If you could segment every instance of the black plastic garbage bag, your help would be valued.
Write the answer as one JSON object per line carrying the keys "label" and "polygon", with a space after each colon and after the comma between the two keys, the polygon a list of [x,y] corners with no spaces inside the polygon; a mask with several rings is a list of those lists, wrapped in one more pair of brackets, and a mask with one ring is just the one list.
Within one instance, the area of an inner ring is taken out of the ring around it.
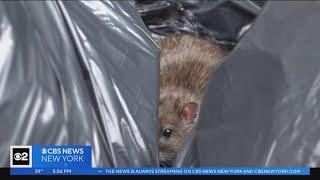
{"label": "black plastic garbage bag", "polygon": [[148,31],[135,9],[128,1],[0,1],[0,155],[0,167],[9,167],[9,145],[91,145],[93,149],[93,165],[102,167],[111,166],[158,166],[158,140],[157,105],[159,89],[159,63],[158,58],[159,50],[149,35]]}
{"label": "black plastic garbage bag", "polygon": [[165,37],[168,35],[185,32],[211,40],[213,40],[231,50],[237,43],[242,36],[249,28],[251,23],[264,5],[265,1],[254,1],[248,0],[244,1],[234,0],[182,0],[184,1],[176,0],[134,0],[134,3],[147,26],[152,33],[153,38],[158,39]]}
{"label": "black plastic garbage bag", "polygon": [[319,33],[320,3],[316,1],[273,1],[268,2],[250,29],[231,53],[222,62],[211,75],[202,106],[198,127],[193,135],[195,141],[189,141],[185,146],[192,145],[183,150],[176,166],[188,166],[192,165],[209,166],[300,166],[319,167],[320,163],[320,61],[319,45],[320,39]]}
{"label": "black plastic garbage bag", "polygon": [[[93,165],[102,167],[113,166],[158,166],[158,134],[157,107],[159,91],[159,51],[134,7],[127,1],[0,1],[0,154],[0,166],[9,166],[9,145],[91,145],[93,149]],[[210,21],[210,14],[218,13],[216,18],[228,16],[226,4],[220,4],[223,11],[214,11],[208,5],[198,6],[196,1],[188,1],[182,8],[190,8],[193,14],[205,23],[190,31],[197,35],[210,35],[221,43],[234,46],[239,43],[217,68],[210,78],[201,110],[199,122],[176,160],[176,166],[319,166],[320,158],[319,110],[320,82],[320,56],[317,50],[320,42],[320,26],[317,22],[320,17],[320,2],[268,2],[248,32],[239,40],[243,29],[255,16],[259,9],[254,6],[239,4],[235,0],[230,3],[237,7],[244,7],[251,17],[234,25],[231,20]],[[222,22],[233,24],[230,29],[216,29],[214,22]],[[171,29],[161,28],[159,32],[171,33]],[[263,3],[256,3],[258,7],[262,7]],[[150,30],[155,30],[147,23]]]}

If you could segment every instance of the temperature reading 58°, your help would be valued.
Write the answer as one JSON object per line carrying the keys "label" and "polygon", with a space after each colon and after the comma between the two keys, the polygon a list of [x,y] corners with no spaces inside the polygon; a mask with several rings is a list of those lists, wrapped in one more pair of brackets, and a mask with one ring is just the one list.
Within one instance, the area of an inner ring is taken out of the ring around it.
{"label": "temperature reading 58\u00b0", "polygon": [[35,169],[34,172],[36,174],[41,174],[43,171],[43,169]]}

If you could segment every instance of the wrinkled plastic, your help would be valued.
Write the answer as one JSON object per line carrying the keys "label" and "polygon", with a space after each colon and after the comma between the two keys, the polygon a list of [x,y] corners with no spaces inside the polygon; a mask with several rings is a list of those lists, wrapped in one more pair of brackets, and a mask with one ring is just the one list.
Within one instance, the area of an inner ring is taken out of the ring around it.
{"label": "wrinkled plastic", "polygon": [[147,29],[133,6],[127,1],[0,1],[0,155],[0,167],[7,167],[9,163],[9,145],[91,145],[93,149],[93,166],[105,167],[110,166],[158,166],[158,139],[157,107],[159,88],[159,64],[158,57],[159,51],[156,45],[150,37]]}
{"label": "wrinkled plastic", "polygon": [[135,0],[133,1],[144,21],[152,33],[153,38],[158,39],[163,38],[170,34],[174,34],[184,32],[190,33],[194,35],[203,37],[217,42],[231,50],[235,46],[242,36],[249,28],[252,21],[260,11],[266,1],[256,1],[220,0],[216,1],[208,0],[185,0],[181,1],[173,0]]}
{"label": "wrinkled plastic", "polygon": [[[157,106],[159,90],[159,75],[158,48],[150,37],[148,31],[133,7],[126,1],[0,1],[0,160],[0,167],[9,166],[9,145],[68,145],[73,144],[93,146],[93,166],[107,167],[112,166],[158,166],[158,137]],[[320,128],[319,123],[320,69],[320,56],[318,50],[320,39],[319,32],[320,2],[302,2],[272,1],[267,3],[250,29],[241,39],[239,43],[214,71],[211,75],[202,106],[198,125],[182,148],[175,162],[175,166],[308,166],[315,167],[320,165]],[[215,38],[232,45],[237,42],[241,30],[245,22],[226,36],[214,34]],[[202,20],[209,22],[216,22],[207,14]],[[247,10],[251,16],[256,13],[256,9]],[[236,7],[250,7],[240,3]]]}
{"label": "wrinkled plastic", "polygon": [[[200,114],[199,124],[187,145],[190,149],[181,151],[186,155],[178,160],[178,166],[189,166],[199,161],[199,166],[271,166],[275,167],[284,166],[297,166],[320,167],[320,161],[320,61],[319,46],[320,38],[319,33],[320,3],[316,1],[271,1],[266,4],[249,31],[245,35],[234,49],[222,62],[210,76]],[[194,144],[197,146],[190,148],[188,144]]]}

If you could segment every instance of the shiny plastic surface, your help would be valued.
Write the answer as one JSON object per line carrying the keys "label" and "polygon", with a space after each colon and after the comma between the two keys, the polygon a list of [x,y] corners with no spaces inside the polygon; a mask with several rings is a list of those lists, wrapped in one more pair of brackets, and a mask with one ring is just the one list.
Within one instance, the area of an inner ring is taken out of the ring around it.
{"label": "shiny plastic surface", "polygon": [[196,145],[184,151],[185,157],[181,153],[178,166],[189,166],[199,162],[198,166],[265,166],[278,167],[282,166],[297,167],[307,166],[312,167],[319,167],[320,163],[320,63],[319,44],[320,40],[319,31],[320,3],[316,1],[269,1],[265,6],[249,30],[230,54],[217,67],[215,72],[211,74],[201,110],[199,122],[197,129],[193,135],[195,141],[186,143]]}
{"label": "shiny plastic surface", "polygon": [[[159,51],[134,7],[127,1],[0,1],[0,167],[7,167],[9,163],[9,145],[91,145],[93,149],[93,165],[100,167],[158,166],[158,129],[157,112],[159,89]],[[320,3],[315,1],[271,1],[266,4],[249,30],[211,75],[202,106],[198,126],[193,132],[177,157],[176,166],[303,166],[320,167],[320,128],[319,119],[320,78],[319,31]],[[232,30],[214,37],[222,43],[236,45],[239,35],[239,27]],[[258,9],[238,3],[249,12],[250,16],[256,13]],[[207,15],[202,20],[209,22],[211,16]],[[153,26],[147,25],[152,30],[157,30]],[[214,6],[200,6],[209,8]]]}
{"label": "shiny plastic surface", "polygon": [[265,2],[266,1],[255,1],[247,0],[245,1],[233,0],[167,0],[131,0],[137,8],[145,23],[152,33],[153,38],[158,39],[163,38],[170,34],[175,34],[185,32],[198,36],[212,40],[230,49],[234,47],[243,35],[249,28],[251,23],[259,13]]}
{"label": "shiny plastic surface", "polygon": [[159,86],[159,64],[158,57],[159,51],[156,45],[150,37],[147,29],[133,6],[127,1],[0,1],[0,134],[0,167],[9,167],[9,145],[91,145],[93,149],[93,166],[105,167],[110,166],[158,166],[158,139],[157,106]]}

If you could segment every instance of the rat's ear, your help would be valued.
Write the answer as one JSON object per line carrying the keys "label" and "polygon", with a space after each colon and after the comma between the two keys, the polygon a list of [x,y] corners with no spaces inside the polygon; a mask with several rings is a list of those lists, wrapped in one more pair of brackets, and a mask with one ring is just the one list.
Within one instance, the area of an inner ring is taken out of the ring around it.
{"label": "rat's ear", "polygon": [[198,103],[194,102],[190,102],[186,104],[185,104],[182,109],[181,114],[181,115],[183,119],[184,120],[190,123],[194,123],[195,122],[195,118],[197,117],[199,109],[199,107]]}

